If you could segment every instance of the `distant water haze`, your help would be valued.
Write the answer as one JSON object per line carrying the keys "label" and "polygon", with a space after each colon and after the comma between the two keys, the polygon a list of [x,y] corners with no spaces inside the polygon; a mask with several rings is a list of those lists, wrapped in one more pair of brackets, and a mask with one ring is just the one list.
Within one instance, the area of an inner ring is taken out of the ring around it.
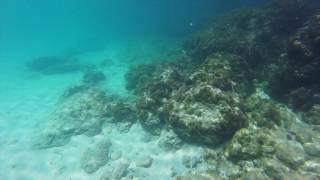
{"label": "distant water haze", "polygon": [[201,0],[199,1],[191,0],[89,0],[18,0],[0,0],[0,58],[14,56],[22,59],[25,54],[34,54],[40,55],[60,53],[71,48],[77,48],[81,50],[90,50],[102,47],[104,43],[111,43],[116,40],[126,40],[151,36],[174,38],[182,38],[186,36],[197,29],[197,27],[213,16],[239,6],[255,5],[261,2],[262,0],[251,1],[247,0],[239,2],[235,0],[224,1],[222,0]]}

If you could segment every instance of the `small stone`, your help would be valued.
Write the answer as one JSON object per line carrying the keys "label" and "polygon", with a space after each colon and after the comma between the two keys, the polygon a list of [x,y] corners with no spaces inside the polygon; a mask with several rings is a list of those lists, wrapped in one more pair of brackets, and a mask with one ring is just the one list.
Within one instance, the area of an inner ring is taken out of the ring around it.
{"label": "small stone", "polygon": [[146,168],[152,167],[151,166],[153,162],[153,158],[149,156],[145,156],[141,157],[141,158],[137,160],[136,165],[136,166]]}

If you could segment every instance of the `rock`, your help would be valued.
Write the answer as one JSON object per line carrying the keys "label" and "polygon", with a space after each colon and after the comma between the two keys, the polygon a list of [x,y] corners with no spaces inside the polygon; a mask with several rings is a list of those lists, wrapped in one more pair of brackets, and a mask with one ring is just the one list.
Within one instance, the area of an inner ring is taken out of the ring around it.
{"label": "rock", "polygon": [[40,136],[36,143],[35,148],[46,148],[64,145],[66,143],[67,143],[72,136],[83,134],[90,136],[92,136],[100,133],[102,129],[102,124],[105,122],[106,118],[104,117],[107,98],[104,91],[94,88],[90,88],[90,89],[74,95],[62,101],[54,112],[52,112],[48,118],[47,122],[40,127]]}
{"label": "rock", "polygon": [[167,131],[163,131],[159,141],[158,144],[161,148],[167,151],[180,149],[183,143],[181,139],[171,130]]}
{"label": "rock", "polygon": [[112,66],[113,64],[114,66],[114,61],[111,59],[107,59],[109,58],[103,60],[99,63],[99,67],[103,68]]}
{"label": "rock", "polygon": [[142,93],[145,88],[146,84],[152,79],[152,74],[154,73],[156,66],[155,66],[151,64],[147,64],[145,65],[139,65],[131,66],[128,71],[126,75],[127,85],[126,83],[126,88],[129,90],[133,90],[136,94],[141,93]]}
{"label": "rock", "polygon": [[268,180],[271,178],[267,178],[269,177],[264,173],[264,171],[260,169],[254,169],[250,171],[243,174],[239,179],[240,180]]}
{"label": "rock", "polygon": [[64,91],[64,93],[62,97],[65,98],[71,97],[73,95],[77,93],[79,93],[83,92],[89,88],[89,87],[83,84],[77,84],[79,85],[75,85],[68,88]]}
{"label": "rock", "polygon": [[230,143],[227,144],[226,151],[230,159],[234,161],[244,160],[255,159],[265,156],[271,155],[275,152],[274,147],[275,143],[273,138],[269,131],[264,129],[257,130],[251,129],[247,129],[243,128],[238,131],[237,132],[232,139]]}
{"label": "rock", "polygon": [[307,113],[305,113],[303,120],[308,123],[314,125],[320,125],[320,104],[317,104],[313,106],[312,107]]}
{"label": "rock", "polygon": [[119,100],[112,103],[109,103],[107,107],[107,115],[111,117],[113,122],[129,122],[133,123],[137,121],[137,115],[136,110],[134,104],[130,103],[130,100]]}
{"label": "rock", "polygon": [[274,159],[264,158],[260,161],[259,162],[259,166],[264,169],[264,171],[270,178],[275,179],[284,179],[288,177],[290,170],[289,168],[284,165],[280,162]]}
{"label": "rock", "polygon": [[128,162],[120,162],[116,165],[115,166],[112,171],[108,170],[104,172],[100,178],[100,180],[120,180],[126,176],[127,172],[127,170],[130,165]]}
{"label": "rock", "polygon": [[39,149],[62,146],[66,144],[70,141],[70,138],[68,136],[61,132],[55,129],[50,129],[47,127],[46,129],[41,132],[40,133],[36,138],[36,142],[33,144],[33,148],[38,149]]}
{"label": "rock", "polygon": [[213,172],[207,171],[193,171],[189,172],[182,176],[178,176],[173,178],[173,180],[222,180],[223,178]]}
{"label": "rock", "polygon": [[201,161],[200,157],[194,156],[190,156],[184,155],[182,158],[182,162],[185,167],[190,168],[196,168],[199,163],[201,163]]}
{"label": "rock", "polygon": [[[212,104],[206,104],[192,100],[191,102],[187,100],[179,102],[175,101],[172,101],[171,104],[172,109],[170,113],[169,121],[175,133],[181,138],[185,141],[211,145],[216,146],[227,140],[239,129],[244,125],[245,120],[245,116],[241,110],[237,107],[231,104],[228,104],[228,96],[223,93],[222,91],[218,91],[219,95],[222,99],[217,101]],[[202,88],[200,84],[200,87],[194,87],[184,93],[193,95],[193,92],[197,92],[196,88]],[[214,88],[209,86],[212,91],[215,91]]]}
{"label": "rock", "polygon": [[294,143],[291,141],[289,141],[289,142],[276,145],[276,155],[278,159],[282,161],[289,166],[294,169],[296,169],[301,165],[302,165],[305,160],[305,154],[302,146],[296,143]]}
{"label": "rock", "polygon": [[85,84],[91,85],[95,85],[105,80],[106,78],[106,77],[103,72],[96,70],[89,70],[85,72],[82,80],[82,83]]}
{"label": "rock", "polygon": [[153,162],[153,158],[149,156],[143,156],[139,158],[136,162],[136,166],[139,167],[147,168],[151,167],[151,166]]}
{"label": "rock", "polygon": [[152,135],[150,133],[146,132],[144,132],[141,138],[142,141],[146,143],[150,142],[152,139]]}
{"label": "rock", "polygon": [[91,174],[98,170],[101,167],[107,164],[107,163],[109,159],[109,151],[111,146],[111,142],[108,140],[101,140],[98,142],[93,146],[88,148],[82,155],[80,161],[81,167],[86,173]]}
{"label": "rock", "polygon": [[303,170],[310,172],[312,172],[319,175],[320,173],[320,160],[318,157],[317,159],[313,159],[306,161],[302,167]]}
{"label": "rock", "polygon": [[136,109],[134,105],[131,101],[130,99],[118,99],[116,100],[111,102],[106,106],[105,115],[109,118],[109,122],[114,123],[116,123],[117,130],[122,133],[126,133],[129,132],[129,131],[132,126],[137,120],[138,119]]}
{"label": "rock", "polygon": [[320,144],[318,143],[307,143],[303,144],[305,152],[309,155],[311,156],[320,157]]}
{"label": "rock", "polygon": [[293,123],[289,126],[290,133],[294,135],[296,140],[302,144],[316,142],[320,142],[320,135],[319,131],[318,131],[314,129],[309,125],[305,123],[297,122]]}
{"label": "rock", "polygon": [[249,123],[255,126],[269,128],[273,128],[285,126],[289,123],[293,121],[291,120],[296,118],[294,113],[292,113],[290,109],[287,107],[271,99],[263,92],[259,92],[259,90],[247,98],[243,104],[244,111],[246,111]]}
{"label": "rock", "polygon": [[144,129],[145,130],[149,133],[155,136],[157,136],[161,134],[161,132],[163,125],[163,121],[157,116],[156,116],[150,112],[146,112],[142,111],[144,112],[139,112],[139,119],[140,123]]}

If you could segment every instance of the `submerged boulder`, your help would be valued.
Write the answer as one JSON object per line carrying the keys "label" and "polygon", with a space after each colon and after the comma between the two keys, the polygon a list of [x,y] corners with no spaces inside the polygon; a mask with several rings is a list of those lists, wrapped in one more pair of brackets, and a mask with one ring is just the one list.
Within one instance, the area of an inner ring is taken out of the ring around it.
{"label": "submerged boulder", "polygon": [[109,151],[112,144],[109,140],[100,140],[99,142],[85,150],[81,157],[80,161],[81,167],[85,172],[89,174],[93,173],[103,166],[106,165],[109,159]]}
{"label": "submerged boulder", "polygon": [[304,163],[305,159],[305,153],[303,147],[298,143],[291,142],[287,142],[287,143],[278,144],[276,147],[276,157],[283,162],[289,167],[293,169],[297,169],[298,167]]}
{"label": "submerged boulder", "polygon": [[217,145],[227,140],[243,125],[245,120],[244,115],[238,108],[228,107],[228,106],[220,108],[221,107],[210,108],[198,103],[186,104],[175,103],[173,112],[171,113],[169,121],[174,130],[180,137],[186,141],[192,142],[201,143],[212,145]]}
{"label": "submerged boulder", "polygon": [[227,140],[239,129],[245,124],[246,119],[245,115],[236,104],[235,96],[231,96],[221,90],[205,84],[200,84],[200,85],[192,87],[183,92],[184,97],[176,96],[167,106],[167,110],[169,115],[168,122],[179,136],[186,141],[211,145],[218,145]]}
{"label": "submerged boulder", "polygon": [[127,173],[130,165],[130,163],[123,160],[116,164],[115,167],[111,168],[111,167],[104,171],[104,172],[100,178],[100,180],[121,180],[124,176],[125,178]]}

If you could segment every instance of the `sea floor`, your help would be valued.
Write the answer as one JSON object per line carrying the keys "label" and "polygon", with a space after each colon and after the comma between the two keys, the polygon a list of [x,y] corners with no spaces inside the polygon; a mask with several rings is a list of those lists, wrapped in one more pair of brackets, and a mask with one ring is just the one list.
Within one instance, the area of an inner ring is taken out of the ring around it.
{"label": "sea floor", "polygon": [[[128,174],[143,179],[168,179],[176,173],[180,174],[187,170],[182,162],[183,156],[197,156],[203,152],[201,148],[186,145],[182,148],[176,151],[166,151],[158,147],[158,139],[151,137],[145,133],[137,122],[127,133],[122,133],[109,126],[105,126],[101,134],[91,137],[81,135],[72,137],[70,142],[64,146],[45,149],[34,149],[33,146],[37,132],[37,126],[44,123],[49,113],[55,108],[60,97],[66,88],[77,83],[81,78],[83,74],[79,73],[46,76],[30,72],[24,68],[24,64],[17,61],[17,63],[11,63],[0,67],[0,152],[0,179],[16,180],[55,179],[67,180],[94,179],[99,179],[104,171],[122,161],[129,161],[130,165],[128,169]],[[117,59],[122,48],[121,44],[104,51],[89,52],[80,55],[78,58],[86,60],[98,60],[109,58],[113,59],[114,63],[102,69],[107,78],[106,83],[102,85],[108,92],[122,95],[126,95],[124,76],[128,67],[128,62],[124,63]],[[93,174],[88,174],[81,169],[80,164],[80,157],[87,148],[106,135],[112,142],[112,147],[111,151],[118,154],[118,160],[110,160],[107,165],[101,168]],[[144,157],[150,157],[154,160],[150,168],[137,167],[135,163]]]}

